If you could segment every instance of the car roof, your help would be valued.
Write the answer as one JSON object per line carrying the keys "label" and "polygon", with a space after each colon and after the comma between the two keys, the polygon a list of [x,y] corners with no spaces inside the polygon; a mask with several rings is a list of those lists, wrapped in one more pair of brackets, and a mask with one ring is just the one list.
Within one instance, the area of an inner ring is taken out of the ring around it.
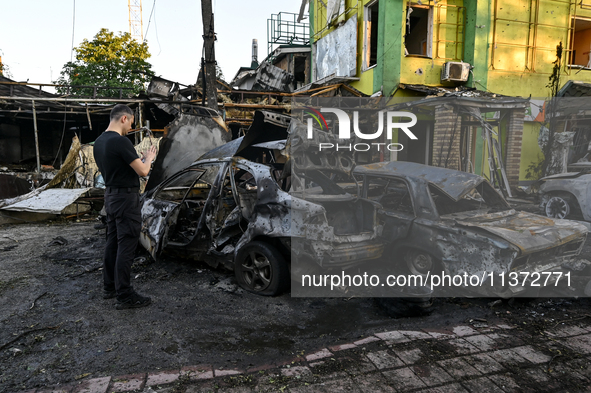
{"label": "car roof", "polygon": [[353,172],[357,174],[364,174],[386,176],[392,176],[394,175],[407,178],[421,178],[439,189],[453,199],[457,201],[481,183],[486,181],[483,177],[469,173],[450,169],[431,166],[411,162],[395,161],[390,161],[356,166]]}

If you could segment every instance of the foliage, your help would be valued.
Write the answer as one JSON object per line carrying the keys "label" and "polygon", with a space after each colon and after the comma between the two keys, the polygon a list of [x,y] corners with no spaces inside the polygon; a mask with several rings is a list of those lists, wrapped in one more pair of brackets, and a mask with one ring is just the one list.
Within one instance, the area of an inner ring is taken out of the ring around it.
{"label": "foliage", "polygon": [[1,75],[7,78],[12,78],[8,65],[7,65],[0,60],[0,75]]}
{"label": "foliage", "polygon": [[562,41],[560,41],[556,48],[556,58],[553,64],[553,71],[549,78],[549,84],[545,86],[551,90],[551,98],[549,103],[546,108],[545,112],[546,122],[549,122],[548,129],[548,139],[545,146],[543,148],[543,155],[544,157],[540,164],[540,172],[541,176],[547,176],[551,174],[552,168],[552,150],[554,146],[556,124],[557,100],[556,98],[560,89],[560,76],[562,65],[562,60],[563,48]]}
{"label": "foliage", "polygon": [[549,79],[549,84],[545,86],[551,90],[551,97],[556,97],[558,92],[560,88],[560,74],[563,46],[561,40],[558,46],[557,44],[556,51],[556,58],[553,63],[553,71]]}
{"label": "foliage", "polygon": [[97,89],[95,96],[105,98],[109,97],[120,98],[120,88],[130,88],[122,91],[121,97],[132,97],[145,90],[144,86],[154,74],[151,68],[151,64],[146,61],[150,56],[147,42],[140,43],[133,39],[130,34],[120,32],[118,36],[103,27],[90,42],[86,38],[78,47],[74,48],[76,55],[76,60],[65,64],[60,74],[60,78],[53,83],[71,86],[71,88],[65,87],[57,87],[58,94],[70,94],[80,96],[94,96],[94,88],[82,88],[74,86],[99,86],[104,88]]}
{"label": "foliage", "polygon": [[537,180],[543,177],[543,169],[544,159],[538,153],[537,161],[535,162],[530,163],[526,170],[526,174],[525,175],[526,179],[531,180]]}

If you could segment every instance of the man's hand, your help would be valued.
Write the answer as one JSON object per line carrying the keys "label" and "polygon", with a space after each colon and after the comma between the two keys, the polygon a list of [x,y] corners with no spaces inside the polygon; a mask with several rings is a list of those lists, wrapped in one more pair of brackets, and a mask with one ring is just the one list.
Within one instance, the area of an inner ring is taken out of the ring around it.
{"label": "man's hand", "polygon": [[156,156],[157,151],[155,146],[151,146],[146,152],[141,152],[141,159],[139,158],[133,161],[130,165],[138,175],[143,177],[148,175],[151,167],[152,162]]}
{"label": "man's hand", "polygon": [[141,153],[142,162],[147,162],[151,164],[151,163],[154,159],[156,157],[157,151],[156,147],[155,146],[151,146],[147,151]]}

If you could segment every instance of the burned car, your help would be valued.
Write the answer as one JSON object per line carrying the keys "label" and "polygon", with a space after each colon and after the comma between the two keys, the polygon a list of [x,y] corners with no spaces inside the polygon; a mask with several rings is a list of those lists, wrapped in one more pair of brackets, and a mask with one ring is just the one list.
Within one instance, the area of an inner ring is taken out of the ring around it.
{"label": "burned car", "polygon": [[140,242],[155,259],[163,250],[205,262],[215,267],[220,266],[233,270],[240,285],[247,290],[262,295],[276,295],[289,287],[292,252],[292,239],[301,240],[304,247],[296,249],[295,258],[310,259],[325,267],[345,266],[380,257],[384,247],[379,238],[381,227],[377,224],[377,209],[375,203],[348,194],[327,177],[319,174],[316,179],[324,191],[320,199],[317,195],[296,197],[289,194],[291,186],[291,173],[287,156],[281,153],[285,146],[290,117],[267,112],[256,112],[253,124],[246,135],[208,152],[193,164],[166,180],[143,196]]}
{"label": "burned car", "polygon": [[591,174],[584,172],[577,173],[566,173],[549,176],[540,179],[541,184],[539,191],[541,195],[540,209],[549,217],[562,219],[566,218],[573,219],[582,219],[586,221],[591,221],[591,203],[589,203],[591,195]]}
{"label": "burned car", "polygon": [[[352,172],[362,187],[361,195],[382,205],[379,215],[383,223],[383,240],[389,245],[384,255],[404,255],[404,261],[398,264],[403,266],[408,273],[424,275],[439,272],[455,275],[474,274],[489,278],[491,272],[496,275],[514,272],[560,271],[580,253],[587,237],[587,227],[576,221],[553,219],[512,209],[502,196],[483,178],[474,174],[408,162],[384,162],[358,166]],[[525,291],[528,284],[494,289],[485,285],[475,289],[480,293],[489,296],[511,296]]]}

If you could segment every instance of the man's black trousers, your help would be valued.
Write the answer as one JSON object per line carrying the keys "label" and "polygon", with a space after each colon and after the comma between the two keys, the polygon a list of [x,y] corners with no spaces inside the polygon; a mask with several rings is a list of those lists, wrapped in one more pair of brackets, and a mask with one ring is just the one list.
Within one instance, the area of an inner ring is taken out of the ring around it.
{"label": "man's black trousers", "polygon": [[138,192],[130,192],[126,189],[115,189],[107,188],[105,195],[105,208],[107,215],[107,237],[105,249],[103,270],[104,290],[109,291],[116,290],[118,300],[122,300],[131,295],[134,291],[131,285],[131,266],[133,262],[141,228],[141,216]]}

